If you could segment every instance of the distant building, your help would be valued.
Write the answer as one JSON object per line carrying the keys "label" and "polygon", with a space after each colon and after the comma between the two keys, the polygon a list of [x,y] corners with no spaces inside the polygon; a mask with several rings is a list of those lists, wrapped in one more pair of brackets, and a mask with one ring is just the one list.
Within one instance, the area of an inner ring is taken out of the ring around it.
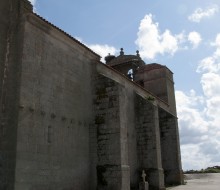
{"label": "distant building", "polygon": [[142,172],[144,170],[151,189],[164,190],[166,184],[181,184],[183,181],[174,89],[173,74],[167,67],[155,63],[146,65],[141,58],[138,51],[136,55],[125,55],[122,48],[119,56],[115,57],[111,55],[106,56],[106,64],[100,63],[100,56],[81,43],[33,12],[31,4],[26,0],[0,0],[0,142],[0,190],[94,190],[98,189],[115,190],[136,190],[143,177]]}

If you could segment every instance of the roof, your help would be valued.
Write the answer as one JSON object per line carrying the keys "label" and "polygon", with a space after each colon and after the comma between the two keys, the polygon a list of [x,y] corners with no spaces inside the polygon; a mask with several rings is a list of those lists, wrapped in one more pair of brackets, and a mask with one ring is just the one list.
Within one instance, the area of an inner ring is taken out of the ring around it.
{"label": "roof", "polygon": [[166,67],[162,65],[157,63],[150,63],[152,64],[148,64],[143,67],[144,70],[151,70],[158,69]]}
{"label": "roof", "polygon": [[139,63],[144,64],[144,62],[139,56],[135,55],[119,55],[119,56],[113,59],[108,63],[107,64],[107,65],[112,66],[118,65],[129,62],[141,62]]}
{"label": "roof", "polygon": [[156,69],[164,68],[168,70],[169,72],[173,74],[173,73],[166,65],[162,65],[157,63],[150,63],[152,64],[147,64],[144,68],[145,72],[147,70],[148,71]]}

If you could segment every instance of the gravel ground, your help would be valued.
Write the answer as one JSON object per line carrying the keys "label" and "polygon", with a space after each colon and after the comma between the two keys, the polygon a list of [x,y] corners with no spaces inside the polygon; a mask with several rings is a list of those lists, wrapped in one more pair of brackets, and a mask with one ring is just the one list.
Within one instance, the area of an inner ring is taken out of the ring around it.
{"label": "gravel ground", "polygon": [[186,185],[184,185],[173,187],[168,188],[166,189],[175,190],[220,190],[220,173],[216,174],[187,174],[185,175],[185,179]]}

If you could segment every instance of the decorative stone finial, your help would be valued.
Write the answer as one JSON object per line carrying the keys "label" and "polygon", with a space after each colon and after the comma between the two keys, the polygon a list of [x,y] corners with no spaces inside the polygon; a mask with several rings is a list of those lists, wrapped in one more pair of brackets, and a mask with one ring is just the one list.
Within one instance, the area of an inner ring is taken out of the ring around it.
{"label": "decorative stone finial", "polygon": [[139,50],[136,51],[138,57],[140,57]]}
{"label": "decorative stone finial", "polygon": [[123,48],[119,49],[121,50],[120,53],[120,55],[124,55],[124,53]]}
{"label": "decorative stone finial", "polygon": [[112,60],[116,57],[115,56],[110,54],[109,52],[108,54],[105,58],[105,60],[107,64]]}

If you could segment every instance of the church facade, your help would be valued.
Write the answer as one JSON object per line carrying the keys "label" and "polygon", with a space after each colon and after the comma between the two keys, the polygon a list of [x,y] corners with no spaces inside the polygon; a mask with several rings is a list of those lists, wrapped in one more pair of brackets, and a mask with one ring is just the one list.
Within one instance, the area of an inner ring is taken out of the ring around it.
{"label": "church facade", "polygon": [[165,66],[156,63],[146,64],[141,58],[138,51],[133,55],[125,55],[123,48],[118,56],[107,55],[105,64],[100,61],[100,57],[89,48],[33,12],[33,8],[27,0],[1,0],[0,5],[0,140],[0,190],[7,190],[107,190],[134,190],[139,189],[139,185],[143,180],[143,170],[149,184],[149,188],[153,190],[165,190],[166,185],[183,184],[178,127],[174,90],[173,73]]}

